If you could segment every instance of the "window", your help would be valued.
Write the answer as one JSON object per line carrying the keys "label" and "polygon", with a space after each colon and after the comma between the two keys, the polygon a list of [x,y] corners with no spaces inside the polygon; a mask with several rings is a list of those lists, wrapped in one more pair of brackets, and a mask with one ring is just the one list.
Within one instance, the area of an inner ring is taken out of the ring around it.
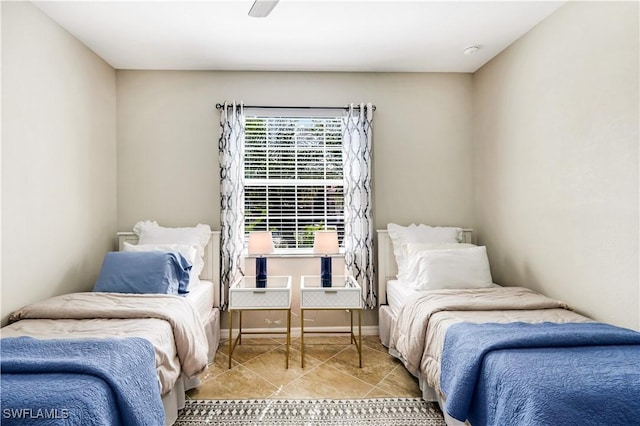
{"label": "window", "polygon": [[312,249],[314,232],[323,229],[337,229],[341,244],[344,233],[344,213],[342,135],[342,120],[340,114],[305,116],[286,115],[274,116],[254,114],[247,110],[245,117],[245,140],[244,163],[245,185],[245,233],[256,230],[272,230],[275,246],[279,249]]}

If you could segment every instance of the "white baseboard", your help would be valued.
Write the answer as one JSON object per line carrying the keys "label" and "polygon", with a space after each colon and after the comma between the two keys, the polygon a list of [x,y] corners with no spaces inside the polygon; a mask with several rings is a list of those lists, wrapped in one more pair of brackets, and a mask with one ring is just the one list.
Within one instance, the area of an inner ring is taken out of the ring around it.
{"label": "white baseboard", "polygon": [[[243,335],[246,333],[257,332],[262,334],[254,336],[256,337],[282,337],[282,334],[274,334],[277,333],[284,333],[287,331],[283,328],[276,329],[272,328],[243,328]],[[339,326],[333,327],[305,327],[305,337],[308,331],[310,335],[313,333],[327,333],[328,336],[333,333],[336,335],[343,335],[343,333],[337,333],[342,332],[349,331],[349,327]],[[362,335],[378,335],[379,331],[378,326],[362,326]],[[300,327],[291,328],[291,337],[300,337]],[[229,335],[229,330],[228,329],[221,329],[220,337],[223,339],[228,339]],[[357,327],[354,327],[354,331],[357,336]],[[261,333],[268,333],[274,331],[273,335]],[[237,331],[234,327],[234,337]]]}

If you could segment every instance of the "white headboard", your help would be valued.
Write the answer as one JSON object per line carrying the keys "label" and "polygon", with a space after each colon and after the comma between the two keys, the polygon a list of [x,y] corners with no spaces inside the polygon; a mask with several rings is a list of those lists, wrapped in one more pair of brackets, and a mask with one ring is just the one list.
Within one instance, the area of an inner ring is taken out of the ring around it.
{"label": "white headboard", "polygon": [[[378,295],[379,306],[387,303],[386,296],[386,285],[387,281],[396,279],[397,271],[397,266],[393,250],[393,246],[387,230],[377,230],[377,256],[378,254],[377,267]],[[472,229],[462,229],[462,243],[472,243],[473,239]]]}
{"label": "white headboard", "polygon": [[[199,277],[203,280],[213,281],[215,285],[215,306],[219,306],[220,258],[220,231],[212,231],[210,239],[205,249],[204,260],[204,268]],[[118,250],[123,251],[123,242],[127,242],[131,244],[138,244],[138,236],[132,232],[117,232],[118,242]]]}

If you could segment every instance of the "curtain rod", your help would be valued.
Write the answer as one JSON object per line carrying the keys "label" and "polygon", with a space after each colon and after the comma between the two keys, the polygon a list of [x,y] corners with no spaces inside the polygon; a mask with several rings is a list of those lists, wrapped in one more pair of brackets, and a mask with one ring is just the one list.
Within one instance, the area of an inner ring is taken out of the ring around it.
{"label": "curtain rod", "polygon": [[[348,106],[334,107],[318,106],[320,107],[306,106],[264,106],[248,105],[244,105],[243,108],[268,109],[317,109],[321,110],[328,109],[326,110],[347,109],[351,108]],[[216,103],[216,109],[221,110],[224,108],[224,104]],[[359,109],[361,105],[354,105],[354,109]],[[227,108],[232,107],[232,104],[227,104]],[[373,110],[376,111],[376,106],[373,104]]]}

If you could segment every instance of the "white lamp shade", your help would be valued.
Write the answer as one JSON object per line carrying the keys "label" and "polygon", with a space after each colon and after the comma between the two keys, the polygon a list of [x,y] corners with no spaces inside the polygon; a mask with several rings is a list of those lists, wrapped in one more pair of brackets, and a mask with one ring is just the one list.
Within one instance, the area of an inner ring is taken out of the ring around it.
{"label": "white lamp shade", "polygon": [[249,233],[248,248],[248,254],[253,255],[262,255],[271,253],[275,250],[272,237],[272,233],[269,231],[255,231]]}
{"label": "white lamp shade", "polygon": [[338,235],[336,231],[316,231],[314,237],[314,253],[327,255],[332,254],[337,254],[339,251],[338,239]]}

